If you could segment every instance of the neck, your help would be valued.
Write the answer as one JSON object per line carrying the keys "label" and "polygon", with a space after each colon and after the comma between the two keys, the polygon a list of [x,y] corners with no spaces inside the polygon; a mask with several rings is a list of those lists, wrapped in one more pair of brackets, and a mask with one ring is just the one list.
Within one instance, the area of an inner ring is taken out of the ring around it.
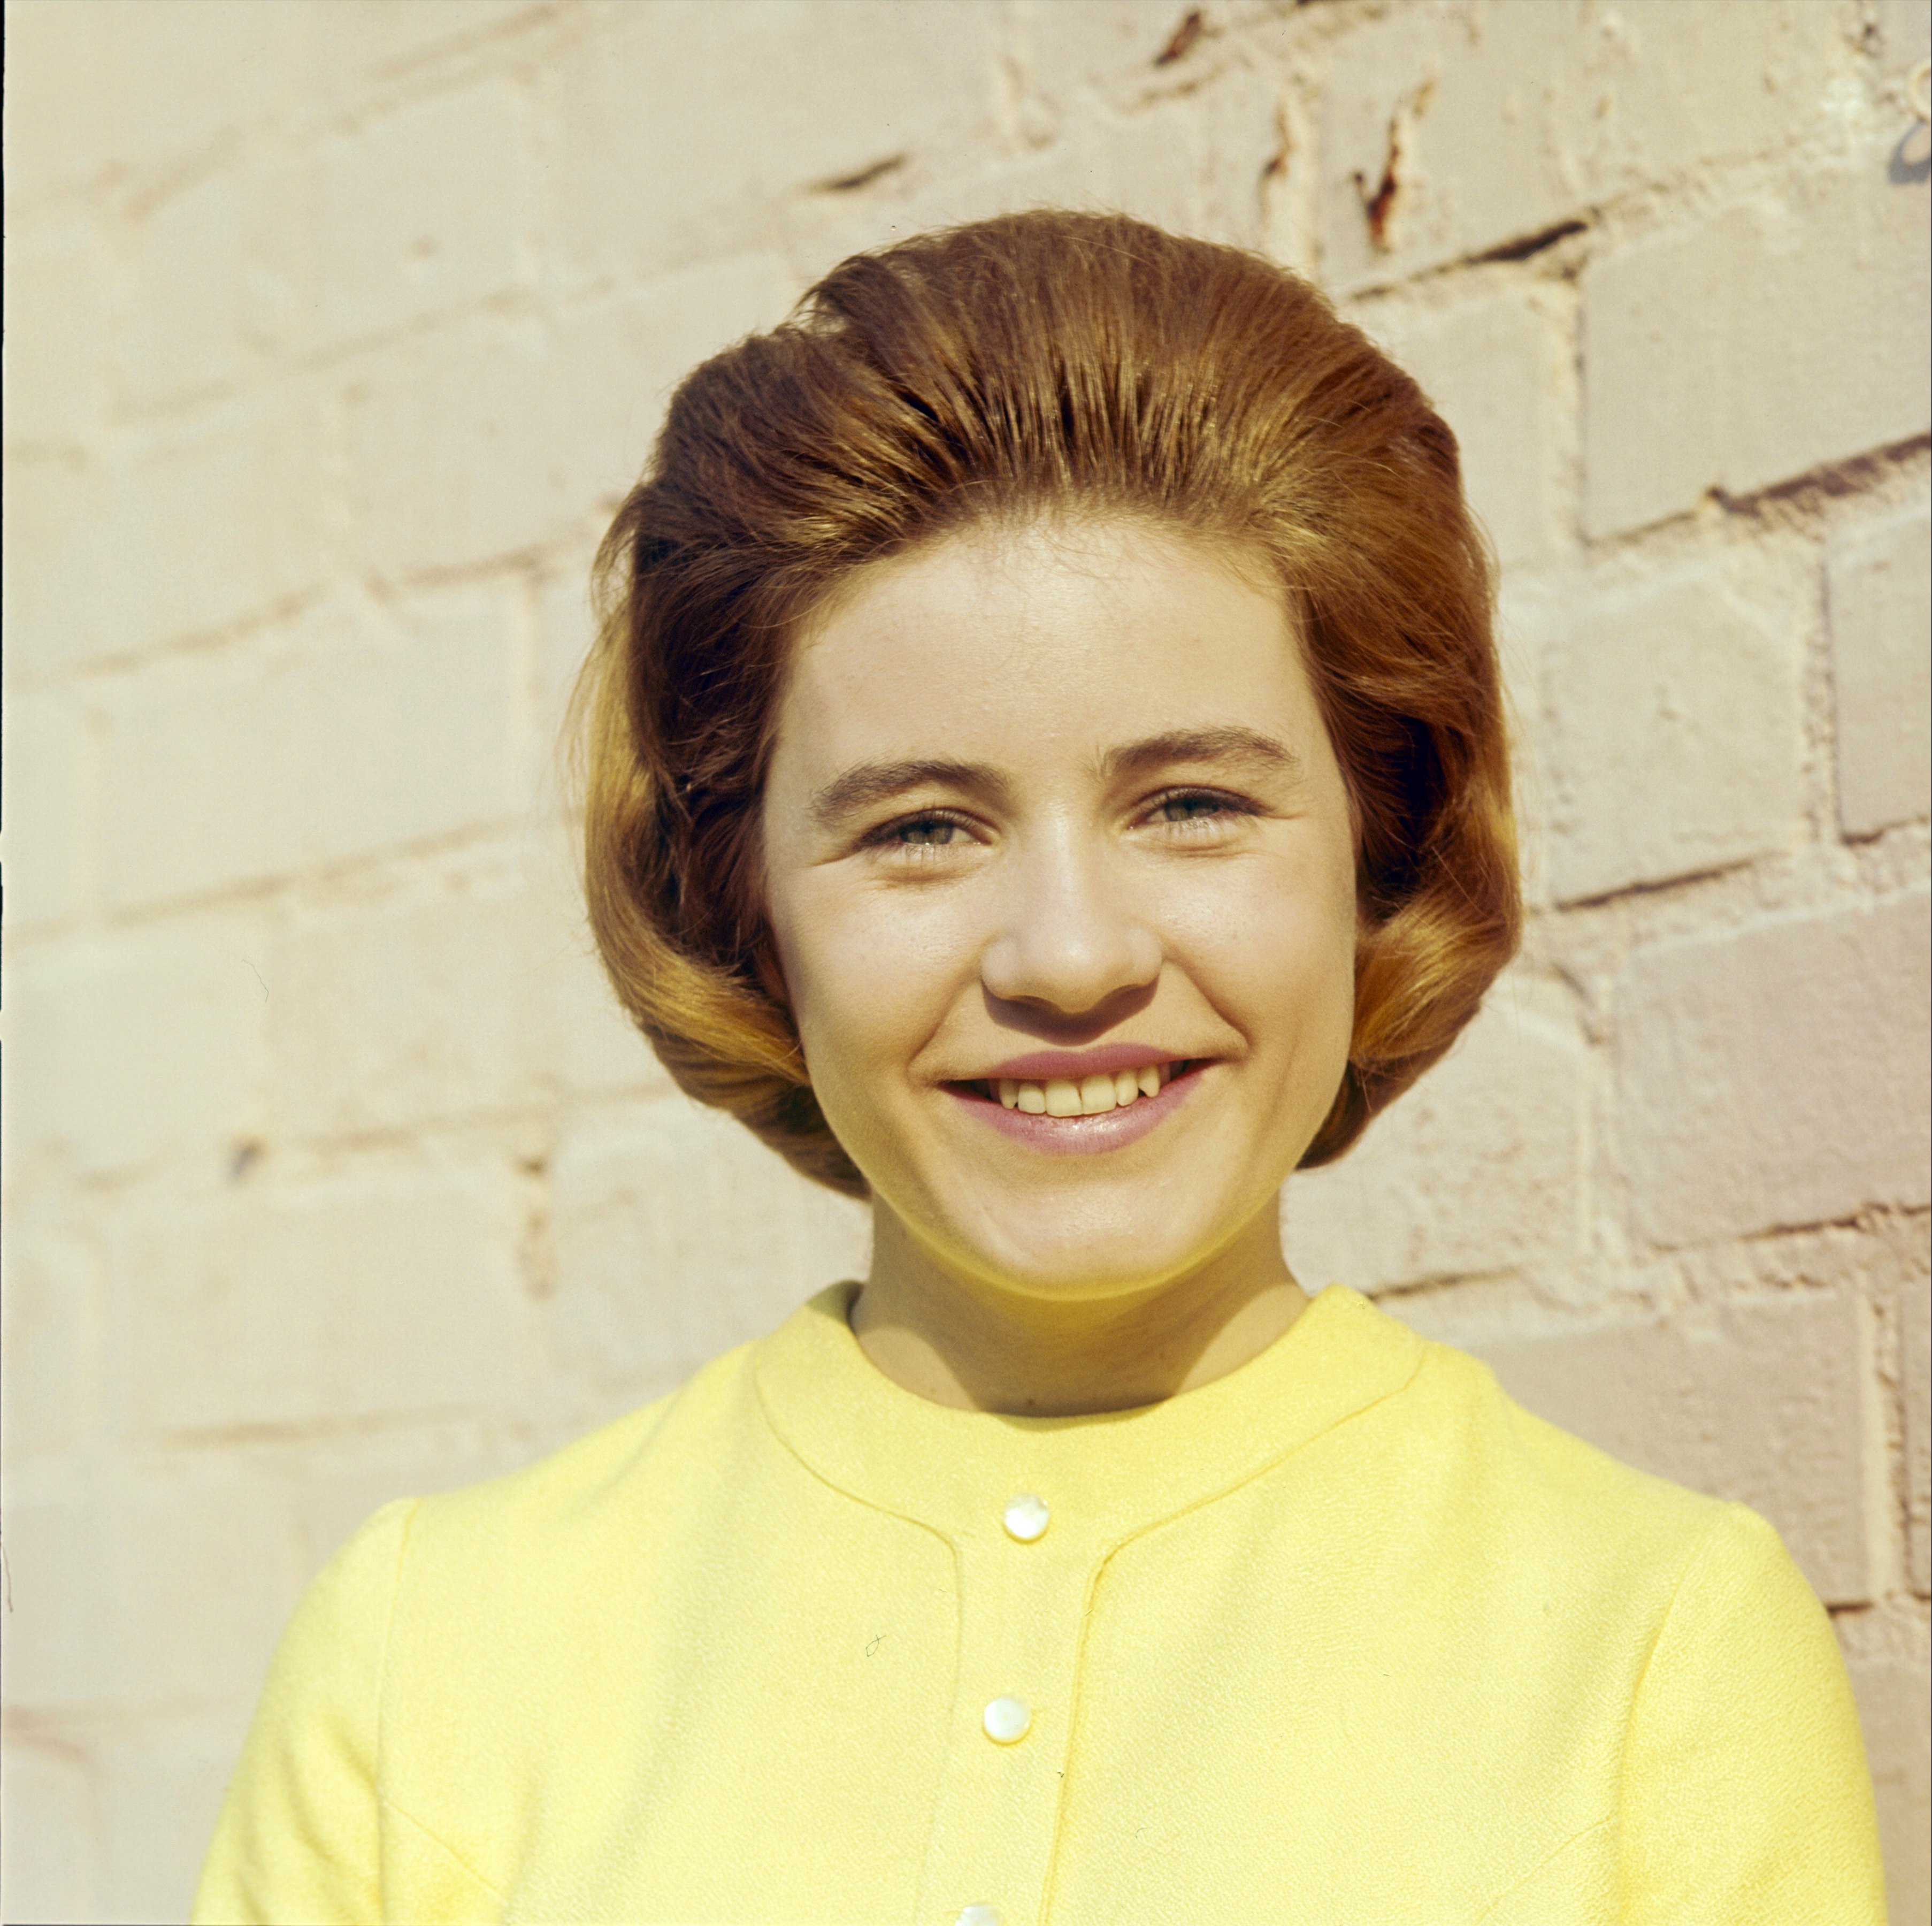
{"label": "neck", "polygon": [[958,1408],[1029,1416],[1084,1415],[1152,1404],[1226,1375],[1261,1353],[1289,1329],[1309,1302],[1282,1259],[1272,1204],[1223,1250],[1181,1276],[1120,1295],[1066,1299],[1006,1288],[954,1272],[915,1240],[890,1207],[875,1203],[873,1267],[850,1312],[851,1327],[871,1362],[901,1387],[934,1402]]}

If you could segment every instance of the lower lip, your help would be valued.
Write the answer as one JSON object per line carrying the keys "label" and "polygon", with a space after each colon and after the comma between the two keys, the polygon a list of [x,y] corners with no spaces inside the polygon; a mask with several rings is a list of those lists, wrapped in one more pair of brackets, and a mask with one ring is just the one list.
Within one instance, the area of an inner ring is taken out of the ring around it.
{"label": "lower lip", "polygon": [[1130,1104],[1108,1112],[1064,1118],[1007,1108],[998,1101],[948,1086],[948,1093],[977,1119],[1035,1149],[1054,1155],[1091,1154],[1118,1149],[1149,1134],[1186,1102],[1198,1082],[1201,1065],[1172,1078],[1154,1096],[1141,1095]]}

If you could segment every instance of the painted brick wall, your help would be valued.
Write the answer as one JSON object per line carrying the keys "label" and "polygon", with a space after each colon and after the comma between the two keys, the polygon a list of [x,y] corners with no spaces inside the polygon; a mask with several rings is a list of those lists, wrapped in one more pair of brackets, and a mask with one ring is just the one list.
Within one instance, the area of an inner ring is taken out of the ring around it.
{"label": "painted brick wall", "polygon": [[1419,374],[1463,439],[1470,485],[1505,566],[1504,638],[1520,732],[1534,918],[1520,964],[1464,1043],[1334,1171],[1296,1181],[1285,1200],[1290,1255],[1311,1286],[1340,1278],[1487,1360],[1527,1405],[1634,1462],[1760,1508],[1832,1606],[1866,1717],[1899,1926],[1928,1920],[1928,129],[1914,126],[1905,77],[1928,50],[1927,0],[14,0],[8,9],[4,1909],[8,1918],[148,1919],[178,1915],[273,1639],[306,1577],[385,1498],[471,1480],[524,1459],[670,1385],[862,1263],[857,1213],[806,1188],[734,1125],[695,1111],[612,1011],[574,903],[554,746],[563,690],[586,641],[589,553],[632,476],[669,384],[698,356],[782,313],[847,251],[946,219],[1042,202],[1115,206],[1265,251],[1316,277]]}

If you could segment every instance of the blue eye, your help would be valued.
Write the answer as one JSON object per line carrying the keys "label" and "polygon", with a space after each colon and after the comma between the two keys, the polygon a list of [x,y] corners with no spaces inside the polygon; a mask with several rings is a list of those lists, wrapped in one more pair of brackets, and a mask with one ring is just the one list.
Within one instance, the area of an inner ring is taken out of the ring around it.
{"label": "blue eye", "polygon": [[862,839],[867,847],[926,853],[958,846],[967,839],[967,826],[955,818],[937,813],[900,819],[880,826]]}
{"label": "blue eye", "polygon": [[951,843],[959,832],[960,825],[950,819],[937,817],[918,819],[893,826],[894,838],[910,846],[943,846]]}
{"label": "blue eye", "polygon": [[1210,826],[1223,819],[1252,813],[1252,809],[1234,798],[1214,792],[1189,791],[1177,792],[1160,799],[1154,806],[1155,814],[1163,822],[1173,825]]}

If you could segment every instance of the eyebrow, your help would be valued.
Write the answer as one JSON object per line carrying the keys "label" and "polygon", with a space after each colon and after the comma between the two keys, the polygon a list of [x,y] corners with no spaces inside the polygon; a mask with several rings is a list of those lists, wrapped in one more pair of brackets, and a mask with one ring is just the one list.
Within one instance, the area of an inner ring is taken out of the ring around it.
{"label": "eyebrow", "polygon": [[1010,783],[991,766],[944,759],[915,759],[857,765],[819,789],[809,806],[812,818],[823,828],[832,828],[852,815],[910,790],[928,785],[950,787],[984,795],[998,804],[1010,800]]}
{"label": "eyebrow", "polygon": [[1144,774],[1158,768],[1184,763],[1214,763],[1232,767],[1255,777],[1299,777],[1303,768],[1300,758],[1287,744],[1252,728],[1231,724],[1194,729],[1166,732],[1109,751],[1101,759],[1102,774],[1110,779]]}
{"label": "eyebrow", "polygon": [[[1178,764],[1210,763],[1232,767],[1255,778],[1299,776],[1302,761],[1287,745],[1253,729],[1232,724],[1167,732],[1108,750],[1098,760],[1102,780],[1115,782]],[[925,785],[946,786],[982,795],[998,806],[1010,802],[1012,787],[1006,777],[990,765],[946,759],[911,759],[856,765],[819,789],[809,804],[812,819],[822,828],[832,828],[854,813]]]}

